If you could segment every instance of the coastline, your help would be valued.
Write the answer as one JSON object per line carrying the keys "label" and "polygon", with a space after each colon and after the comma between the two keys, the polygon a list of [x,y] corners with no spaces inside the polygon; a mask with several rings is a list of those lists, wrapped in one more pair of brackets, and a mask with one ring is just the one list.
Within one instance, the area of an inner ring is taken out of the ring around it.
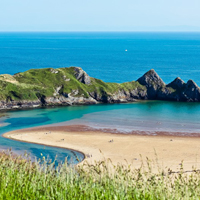
{"label": "coastline", "polygon": [[[182,102],[200,102],[200,89],[196,83],[192,80],[188,80],[186,83],[178,77],[168,84],[165,83],[153,69],[149,70],[145,74],[134,81],[119,83],[111,82],[107,82],[91,77],[80,67],[71,67],[67,68],[55,68],[32,69],[12,75],[0,75],[0,81],[6,86],[6,90],[1,90],[0,110],[7,110],[24,109],[54,106],[88,105],[102,103],[123,103],[134,102],[138,100],[156,100]],[[38,90],[32,90],[33,84]],[[55,80],[50,83],[49,80]],[[47,76],[43,76],[44,72]]]}
{"label": "coastline", "polygon": [[123,134],[110,129],[99,130],[83,125],[56,126],[56,123],[52,126],[38,127],[14,131],[6,133],[2,136],[10,139],[22,141],[30,143],[35,143],[44,145],[70,149],[83,153],[85,158],[80,164],[86,162],[92,163],[104,159],[111,159],[114,164],[120,163],[121,164],[130,164],[135,168],[140,167],[142,162],[146,160],[146,157],[152,161],[155,167],[158,165],[162,168],[169,168],[173,170],[179,170],[181,163],[183,160],[184,170],[191,170],[193,167],[200,168],[200,160],[197,159],[200,154],[200,138],[198,134],[193,134],[193,138],[186,135],[170,135],[165,132],[155,135],[150,135],[144,132],[140,132],[136,131],[131,134]]}

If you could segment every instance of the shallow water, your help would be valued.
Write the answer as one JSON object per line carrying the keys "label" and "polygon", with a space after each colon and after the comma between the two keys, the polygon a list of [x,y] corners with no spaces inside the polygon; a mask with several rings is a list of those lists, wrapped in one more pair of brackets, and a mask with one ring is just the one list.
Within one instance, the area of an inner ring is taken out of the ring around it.
{"label": "shallow water", "polygon": [[[200,72],[200,33],[0,33],[0,74],[22,72],[31,68],[57,67],[81,66],[90,76],[102,79],[108,82],[123,82],[135,80],[137,79],[150,69],[154,68],[165,82],[169,83],[178,76],[185,81],[192,79],[200,86],[199,74]],[[199,121],[200,119],[200,103],[189,103],[152,101],[126,104],[79,106],[66,107],[47,109],[39,109],[24,111],[15,111],[7,113],[9,118],[0,118],[0,124],[8,125],[0,128],[0,134],[13,130],[30,127],[63,122],[66,124],[85,124],[97,128],[110,128],[119,130],[121,132],[128,133],[134,130],[140,130],[147,131],[151,134],[156,131],[199,133],[200,129]],[[66,155],[76,163],[73,152],[63,149],[48,147],[41,145],[30,144],[14,141],[1,137],[0,140],[0,147],[4,149],[11,148],[16,152],[22,153],[25,150],[30,153],[34,157],[40,158],[41,153],[48,156],[53,160],[57,154],[59,161],[63,161]],[[84,155],[77,153],[81,161]]]}
{"label": "shallow water", "polygon": [[[115,129],[126,134],[134,130],[145,131],[152,135],[156,131],[167,131],[171,133],[175,132],[200,133],[200,103],[196,103],[155,101],[145,101],[126,104],[106,104],[78,106],[39,109],[7,112],[8,116],[0,119],[0,124],[6,124],[8,125],[0,128],[0,134],[13,130],[38,126],[64,122],[64,124],[83,124],[98,128],[108,128]],[[41,153],[46,156],[48,155],[53,160],[57,154],[58,158],[58,161],[64,161],[65,157],[67,156],[76,163],[75,158],[72,152],[65,149],[51,147],[47,147],[43,145],[29,144],[8,139],[1,137],[0,140],[0,147],[4,149],[11,148],[15,152],[22,153],[25,149],[32,157],[36,156],[37,158],[41,158]],[[77,153],[80,160],[83,159],[83,154]]]}
{"label": "shallow water", "polygon": [[25,152],[31,155],[32,160],[34,160],[36,156],[36,158],[41,158],[44,156],[49,159],[54,160],[56,157],[56,164],[59,162],[64,162],[66,157],[67,157],[68,162],[75,164],[82,160],[83,160],[84,156],[83,154],[78,152],[66,149],[61,148],[51,147],[44,145],[33,144],[22,142],[12,140],[2,137],[2,134],[10,131],[20,129],[49,124],[57,122],[58,122],[63,119],[57,119],[56,115],[53,114],[57,112],[57,109],[39,109],[35,110],[29,110],[6,112],[7,116],[2,118],[0,118],[0,123],[3,127],[0,127],[0,132],[1,136],[0,141],[0,148],[6,150],[11,148],[13,152],[19,154],[23,155]]}
{"label": "shallow water", "polygon": [[177,132],[196,133],[200,133],[200,103],[171,102],[161,101],[146,101],[142,102],[127,104],[110,105],[112,109],[110,110],[99,111],[91,113],[85,114],[82,118],[74,120],[69,121],[68,124],[85,124],[95,128],[106,128],[115,129],[123,133],[129,133],[133,131],[142,131],[149,132],[150,135],[154,132],[159,132],[159,131],[172,133]]}

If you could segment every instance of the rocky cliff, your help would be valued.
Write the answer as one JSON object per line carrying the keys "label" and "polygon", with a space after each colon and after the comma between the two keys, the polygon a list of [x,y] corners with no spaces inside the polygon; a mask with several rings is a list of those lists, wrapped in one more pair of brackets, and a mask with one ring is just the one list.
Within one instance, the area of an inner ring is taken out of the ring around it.
{"label": "rocky cliff", "polygon": [[179,78],[166,85],[154,70],[152,69],[146,73],[136,81],[128,82],[120,84],[116,83],[106,83],[101,80],[90,77],[88,74],[79,67],[71,67],[67,68],[63,68],[55,69],[51,68],[43,69],[33,69],[22,73],[18,73],[12,76],[10,75],[0,75],[0,109],[13,109],[30,108],[46,106],[63,105],[85,104],[108,103],[133,102],[137,100],[156,100],[179,101],[200,101],[200,89],[191,79],[186,83]]}

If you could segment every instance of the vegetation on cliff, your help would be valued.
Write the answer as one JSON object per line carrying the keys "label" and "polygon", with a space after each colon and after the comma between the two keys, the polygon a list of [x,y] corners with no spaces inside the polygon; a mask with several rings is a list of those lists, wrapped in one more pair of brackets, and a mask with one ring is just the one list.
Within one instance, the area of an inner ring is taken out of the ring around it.
{"label": "vegetation on cliff", "polygon": [[89,77],[87,73],[78,67],[70,67],[68,68],[63,68],[55,69],[51,68],[41,69],[32,69],[25,72],[14,74],[16,75],[0,75],[0,108],[2,109],[45,106],[52,105],[92,104],[100,102],[108,103],[125,102],[132,102],[136,100],[148,99],[159,100],[186,101],[200,101],[200,88],[190,79],[186,84],[179,78],[176,79],[168,85],[166,85],[153,69],[149,71],[136,81],[128,82],[120,84],[118,83],[107,83],[95,78]]}
{"label": "vegetation on cliff", "polygon": [[[60,104],[64,103],[68,104],[72,104],[74,99],[70,99],[70,97],[79,98],[78,102],[74,102],[76,104],[81,103],[85,103],[85,99],[91,98],[95,100],[87,103],[97,103],[94,101],[107,102],[110,96],[114,95],[120,91],[127,92],[134,89],[138,89],[145,90],[145,87],[141,85],[137,82],[132,82],[120,84],[116,83],[106,83],[98,79],[92,78],[87,75],[81,68],[75,67],[71,67],[69,68],[63,68],[55,69],[51,68],[41,69],[32,69],[22,73],[18,73],[12,76],[10,75],[0,75],[0,100],[8,103],[17,102],[17,103],[25,101],[39,101],[43,104]],[[48,102],[48,98],[52,99]],[[56,101],[57,98],[61,101]],[[61,96],[63,98],[60,100]]]}

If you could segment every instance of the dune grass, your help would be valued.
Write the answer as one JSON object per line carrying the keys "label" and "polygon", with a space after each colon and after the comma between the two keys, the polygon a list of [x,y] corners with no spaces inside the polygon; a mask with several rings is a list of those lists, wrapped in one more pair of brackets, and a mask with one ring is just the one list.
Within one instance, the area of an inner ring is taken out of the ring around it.
{"label": "dune grass", "polygon": [[55,168],[54,163],[48,164],[48,161],[44,158],[33,163],[30,159],[26,161],[20,157],[13,157],[11,155],[4,155],[0,157],[0,199],[59,199],[59,200],[66,199],[72,200],[75,199],[117,199],[121,200],[126,199],[184,199],[200,199],[200,172],[197,170],[193,170],[189,173],[184,173],[182,165],[179,172],[174,173],[169,170],[165,172],[160,169],[158,173],[153,173],[151,167],[151,163],[147,158],[147,165],[146,169],[142,163],[140,169],[132,169],[130,165],[120,165],[114,166],[110,160],[103,161],[90,164],[86,162],[80,166],[70,167],[66,162]]}

